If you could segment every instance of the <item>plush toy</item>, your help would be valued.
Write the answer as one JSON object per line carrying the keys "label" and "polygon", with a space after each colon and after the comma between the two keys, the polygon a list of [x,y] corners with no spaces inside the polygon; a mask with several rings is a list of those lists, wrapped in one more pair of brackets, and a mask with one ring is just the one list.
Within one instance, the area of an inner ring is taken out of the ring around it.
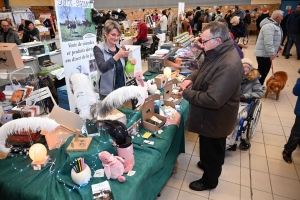
{"label": "plush toy", "polygon": [[147,91],[149,90],[149,86],[147,82],[144,82],[144,77],[141,71],[137,71],[135,74],[135,76],[138,86],[141,86],[139,87],[145,88],[146,92]]}
{"label": "plush toy", "polygon": [[125,170],[123,164],[125,162],[124,159],[118,156],[115,156],[106,151],[101,151],[103,152],[99,153],[99,158],[102,162],[107,179],[118,179],[119,182],[123,182],[127,179],[123,176],[123,173],[126,173],[131,170],[130,169],[128,166]]}

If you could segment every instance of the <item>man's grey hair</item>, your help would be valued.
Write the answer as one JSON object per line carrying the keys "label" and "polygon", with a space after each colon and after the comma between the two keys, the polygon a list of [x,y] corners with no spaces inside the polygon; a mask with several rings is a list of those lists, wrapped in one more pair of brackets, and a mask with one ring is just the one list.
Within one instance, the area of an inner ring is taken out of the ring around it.
{"label": "man's grey hair", "polygon": [[106,34],[110,33],[113,29],[116,29],[120,35],[122,33],[120,25],[115,21],[111,20],[107,20],[104,25],[104,32],[108,33]]}
{"label": "man's grey hair", "polygon": [[271,16],[272,19],[274,19],[278,17],[279,16],[283,16],[284,12],[280,10],[274,10]]}
{"label": "man's grey hair", "polygon": [[210,30],[210,34],[212,38],[219,38],[223,41],[222,42],[231,38],[228,28],[224,23],[216,21],[215,21],[208,23],[203,29],[203,31],[208,30]]}

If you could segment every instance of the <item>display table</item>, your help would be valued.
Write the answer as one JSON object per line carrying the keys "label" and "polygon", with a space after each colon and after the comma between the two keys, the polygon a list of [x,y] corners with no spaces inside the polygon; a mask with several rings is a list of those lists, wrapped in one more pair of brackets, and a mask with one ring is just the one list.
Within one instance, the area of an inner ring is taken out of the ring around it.
{"label": "display table", "polygon": [[[92,194],[91,185],[107,180],[104,178],[92,178],[88,185],[80,188],[72,181],[70,176],[71,168],[70,163],[79,157],[84,157],[86,164],[90,166],[93,175],[95,169],[103,168],[98,156],[98,152],[108,150],[116,155],[116,149],[111,146],[109,142],[105,143],[100,141],[107,141],[107,137],[103,136],[94,138],[87,152],[65,152],[73,137],[70,137],[64,145],[59,149],[47,152],[53,160],[56,159],[55,164],[51,169],[54,173],[49,173],[50,163],[40,171],[35,171],[29,166],[31,162],[30,158],[21,156],[0,160],[1,171],[0,172],[0,196],[2,200],[12,200],[16,199],[29,200],[36,199],[40,200],[47,199],[64,200],[68,199],[77,200],[81,199],[88,200],[92,199]],[[162,139],[152,138],[149,139],[154,141],[154,145],[143,144],[143,146],[136,145],[144,143],[141,137],[133,138],[134,148],[135,164],[133,170],[136,171],[135,175],[130,177],[125,175],[127,180],[123,183],[120,183],[116,180],[109,180],[113,195],[115,200],[139,200],[143,199],[147,200],[151,200],[155,199],[171,175],[178,155],[184,151],[184,129],[189,109],[189,103],[184,99],[181,104],[181,120],[180,127],[173,125],[167,127],[163,127]],[[127,117],[127,127],[129,127],[133,122],[141,117],[141,111],[134,111],[126,109],[120,110],[125,113]],[[140,132],[141,136],[145,131],[144,129]]]}

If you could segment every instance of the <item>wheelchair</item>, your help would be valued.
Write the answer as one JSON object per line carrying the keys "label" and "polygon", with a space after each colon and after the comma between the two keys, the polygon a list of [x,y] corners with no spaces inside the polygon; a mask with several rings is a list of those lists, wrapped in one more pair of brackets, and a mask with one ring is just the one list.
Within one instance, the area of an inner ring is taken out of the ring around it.
{"label": "wheelchair", "polygon": [[[235,137],[235,139],[234,144],[233,144],[229,147],[227,147],[227,150],[232,151],[236,151],[237,145],[237,143],[240,139],[239,149],[243,151],[247,151],[251,146],[250,140],[254,135],[256,130],[257,124],[259,120],[262,108],[262,104],[259,99],[254,99],[256,100],[251,100],[249,104],[245,103],[240,103],[239,117],[238,115],[239,120],[237,126],[234,130],[238,130],[236,134],[232,133],[232,137],[236,136]],[[247,113],[243,115],[242,112]],[[226,147],[227,145],[227,140],[226,142]]]}

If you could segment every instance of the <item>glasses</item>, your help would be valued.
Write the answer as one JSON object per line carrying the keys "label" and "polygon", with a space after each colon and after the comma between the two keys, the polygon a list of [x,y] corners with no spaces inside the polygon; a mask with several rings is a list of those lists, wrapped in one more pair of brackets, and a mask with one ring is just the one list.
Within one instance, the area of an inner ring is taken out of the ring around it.
{"label": "glasses", "polygon": [[217,38],[219,37],[213,37],[215,38],[211,38],[207,40],[203,40],[201,37],[199,42],[203,45],[204,45],[209,41]]}

